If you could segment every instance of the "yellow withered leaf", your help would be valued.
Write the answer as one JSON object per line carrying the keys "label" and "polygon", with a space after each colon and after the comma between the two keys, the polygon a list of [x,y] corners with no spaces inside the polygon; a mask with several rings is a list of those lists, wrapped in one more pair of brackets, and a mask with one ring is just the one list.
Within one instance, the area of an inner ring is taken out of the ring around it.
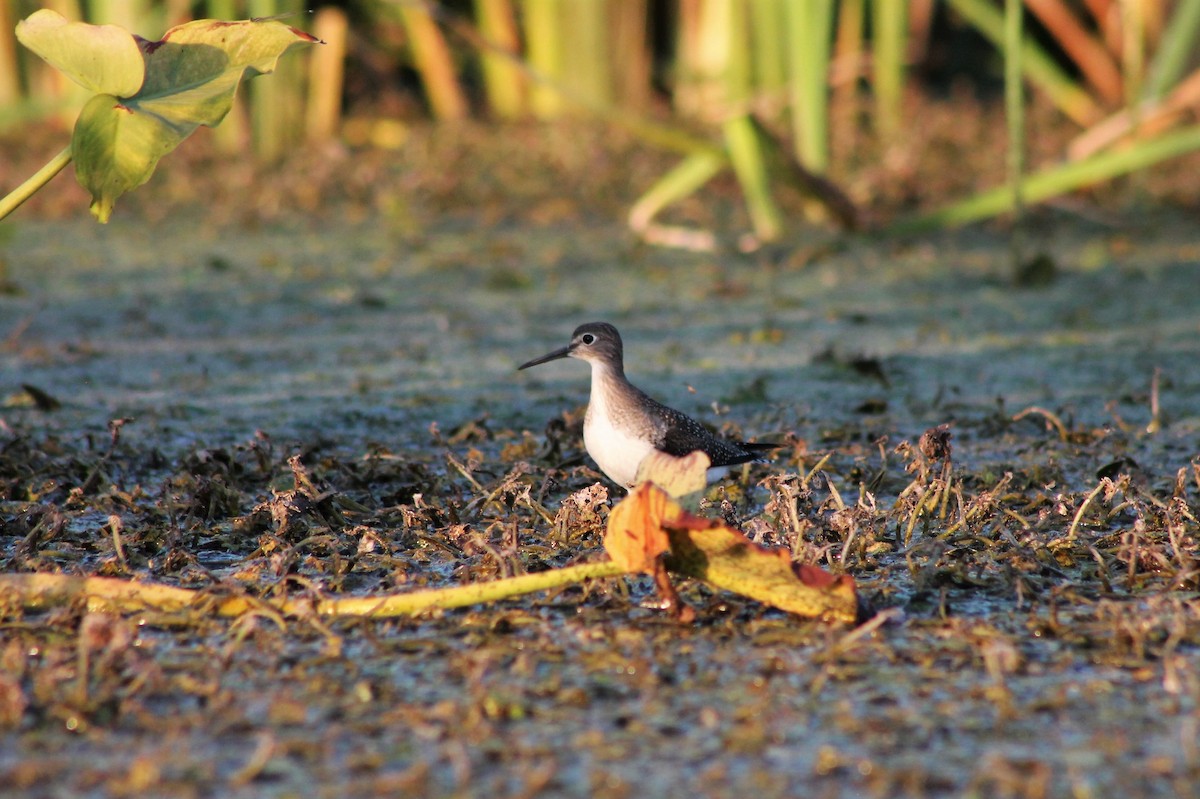
{"label": "yellow withered leaf", "polygon": [[854,579],[847,575],[834,576],[817,567],[792,563],[789,550],[762,548],[719,520],[707,519],[688,512],[653,483],[642,483],[614,508],[609,519],[604,547],[614,562],[627,570],[652,574],[661,579],[663,566],[672,573],[692,577],[795,614],[827,620],[854,623],[862,616]]}

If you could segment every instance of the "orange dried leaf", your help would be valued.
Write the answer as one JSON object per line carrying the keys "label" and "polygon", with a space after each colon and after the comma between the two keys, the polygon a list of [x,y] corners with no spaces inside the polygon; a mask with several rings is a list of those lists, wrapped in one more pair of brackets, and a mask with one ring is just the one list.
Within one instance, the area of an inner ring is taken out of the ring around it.
{"label": "orange dried leaf", "polygon": [[604,541],[605,549],[613,561],[630,572],[653,573],[659,557],[668,551],[670,546],[666,531],[663,527],[664,514],[669,504],[673,504],[665,492],[650,483],[642,483],[611,511]]}
{"label": "orange dried leaf", "polygon": [[847,575],[835,576],[813,566],[794,564],[787,550],[765,548],[751,542],[742,533],[717,521],[692,515],[653,484],[641,484],[611,512],[605,546],[614,562],[628,570],[653,574],[660,565],[677,574],[692,577],[798,615],[852,623],[859,618],[859,603],[853,578]]}

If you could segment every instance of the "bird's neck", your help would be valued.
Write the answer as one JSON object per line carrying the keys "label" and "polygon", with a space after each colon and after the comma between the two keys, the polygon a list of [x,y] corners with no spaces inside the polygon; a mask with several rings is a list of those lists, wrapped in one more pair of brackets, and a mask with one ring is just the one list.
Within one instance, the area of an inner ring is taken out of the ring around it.
{"label": "bird's neck", "polygon": [[624,374],[622,365],[599,361],[591,361],[591,384],[588,414],[609,413],[621,405],[621,400],[629,391],[630,385]]}

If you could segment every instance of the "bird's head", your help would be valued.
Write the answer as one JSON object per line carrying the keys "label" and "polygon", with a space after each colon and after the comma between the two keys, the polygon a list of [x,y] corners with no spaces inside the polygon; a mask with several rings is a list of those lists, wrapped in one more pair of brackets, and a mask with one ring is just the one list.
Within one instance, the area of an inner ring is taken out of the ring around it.
{"label": "bird's head", "polygon": [[568,345],[522,364],[519,369],[524,369],[554,360],[568,357],[577,358],[588,362],[606,365],[621,370],[623,361],[623,344],[619,333],[615,327],[610,324],[602,322],[593,322],[583,324],[576,328]]}

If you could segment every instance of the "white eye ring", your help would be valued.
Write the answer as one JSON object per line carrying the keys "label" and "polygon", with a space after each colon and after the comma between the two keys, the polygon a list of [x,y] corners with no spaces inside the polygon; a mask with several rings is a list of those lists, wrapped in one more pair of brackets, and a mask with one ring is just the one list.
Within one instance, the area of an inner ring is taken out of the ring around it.
{"label": "white eye ring", "polygon": [[581,337],[581,341],[586,345],[592,345],[595,341],[595,337],[591,334],[586,334]]}

